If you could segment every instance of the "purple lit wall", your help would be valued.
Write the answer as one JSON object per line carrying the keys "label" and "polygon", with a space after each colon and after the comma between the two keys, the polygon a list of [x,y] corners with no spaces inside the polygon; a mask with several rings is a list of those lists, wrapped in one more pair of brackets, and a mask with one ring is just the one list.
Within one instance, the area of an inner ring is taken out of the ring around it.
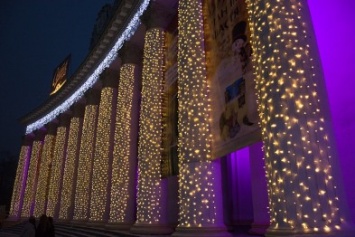
{"label": "purple lit wall", "polygon": [[355,220],[355,191],[354,187],[355,179],[355,86],[355,0],[308,0],[319,49],[324,72],[333,122],[340,161],[344,182],[344,186],[353,220]]}

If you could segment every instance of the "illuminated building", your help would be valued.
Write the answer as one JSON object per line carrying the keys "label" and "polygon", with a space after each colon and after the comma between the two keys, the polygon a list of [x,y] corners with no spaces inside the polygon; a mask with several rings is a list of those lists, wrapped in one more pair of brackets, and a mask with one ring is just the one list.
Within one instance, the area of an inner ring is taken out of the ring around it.
{"label": "illuminated building", "polygon": [[[327,101],[325,85],[307,1],[265,1],[259,0],[229,1],[175,0],[163,1],[136,0],[120,2],[101,36],[79,69],[51,98],[46,104],[23,118],[23,123],[27,126],[11,206],[11,216],[15,218],[39,215],[41,210],[61,221],[125,230],[140,234],[171,234],[175,236],[231,236],[231,232],[246,224],[254,234],[298,236],[352,236],[351,219],[348,214],[343,190]],[[86,110],[77,113],[80,106]]]}

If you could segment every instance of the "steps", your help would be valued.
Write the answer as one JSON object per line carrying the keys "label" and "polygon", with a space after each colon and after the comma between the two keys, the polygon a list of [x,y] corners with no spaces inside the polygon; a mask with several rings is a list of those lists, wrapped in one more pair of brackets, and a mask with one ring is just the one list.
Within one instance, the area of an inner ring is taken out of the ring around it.
{"label": "steps", "polygon": [[[127,233],[118,232],[113,230],[108,230],[101,228],[95,228],[83,226],[74,225],[70,224],[55,223],[55,229],[56,237],[138,237],[138,236]],[[21,233],[23,229],[26,222],[23,222],[12,226],[4,228],[0,230],[0,237],[18,237]]]}

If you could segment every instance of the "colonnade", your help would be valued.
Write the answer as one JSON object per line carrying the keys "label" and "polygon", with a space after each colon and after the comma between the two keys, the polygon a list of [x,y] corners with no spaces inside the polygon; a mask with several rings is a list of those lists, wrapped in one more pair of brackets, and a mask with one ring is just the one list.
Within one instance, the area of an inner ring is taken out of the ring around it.
{"label": "colonnade", "polygon": [[[126,229],[136,233],[155,234],[169,234],[173,232],[175,236],[230,236],[223,221],[223,210],[220,162],[212,160],[213,139],[210,126],[211,115],[210,86],[207,81],[204,36],[202,0],[183,0],[179,2],[178,20],[178,30],[179,160],[179,214],[177,227],[169,223],[167,215],[167,181],[161,177],[160,169],[162,152],[162,99],[164,79],[164,54],[165,24],[163,11],[152,13],[147,23],[143,49],[132,41],[126,43],[119,53],[120,61],[117,65],[105,69],[98,83],[86,93],[85,97],[56,119],[25,137],[21,150],[11,207],[11,216],[19,218],[45,213],[59,220]],[[324,85],[306,1],[290,1],[284,4],[277,1],[246,0],[249,10],[254,56],[256,80],[269,195],[270,215],[269,235],[288,234],[312,234],[341,232],[347,217],[341,201],[342,194],[337,188],[338,177],[336,159],[325,95],[323,93]],[[260,214],[255,216],[255,226],[263,222]],[[263,208],[256,201],[253,208]],[[260,172],[264,169],[253,161]]]}

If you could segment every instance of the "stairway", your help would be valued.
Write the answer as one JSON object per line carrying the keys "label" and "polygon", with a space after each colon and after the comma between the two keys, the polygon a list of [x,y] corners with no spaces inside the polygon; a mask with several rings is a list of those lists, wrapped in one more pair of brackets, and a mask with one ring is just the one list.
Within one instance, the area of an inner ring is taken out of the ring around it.
{"label": "stairway", "polygon": [[[55,229],[56,237],[138,237],[138,236],[127,233],[118,232],[114,230],[109,230],[101,228],[95,228],[83,226],[79,226],[70,224],[55,223]],[[6,227],[0,230],[0,237],[16,237],[20,236],[26,222],[24,222],[8,227]]]}

